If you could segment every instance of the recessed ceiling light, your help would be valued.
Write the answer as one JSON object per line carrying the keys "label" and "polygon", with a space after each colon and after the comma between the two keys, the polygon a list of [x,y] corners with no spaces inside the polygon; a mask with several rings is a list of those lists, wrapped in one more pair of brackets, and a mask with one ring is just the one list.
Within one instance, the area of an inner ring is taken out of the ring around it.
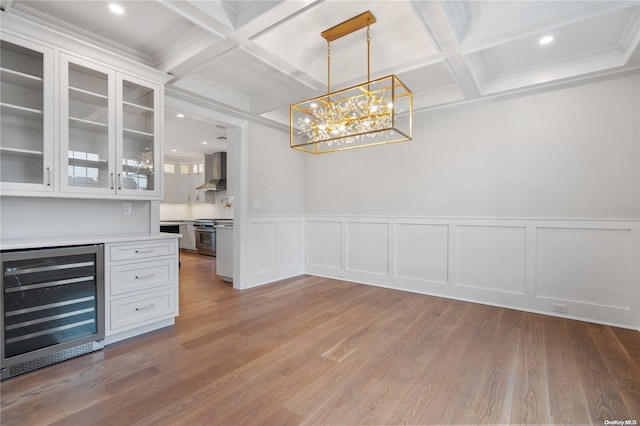
{"label": "recessed ceiling light", "polygon": [[170,150],[173,152],[177,152],[177,150],[175,149]]}
{"label": "recessed ceiling light", "polygon": [[116,14],[123,14],[124,12],[124,11],[123,7],[117,4],[113,3],[112,3],[108,6],[110,10],[110,11]]}
{"label": "recessed ceiling light", "polygon": [[202,144],[205,145],[209,142],[206,141],[202,141]]}
{"label": "recessed ceiling light", "polygon": [[546,45],[551,43],[554,39],[554,37],[550,35],[546,36],[545,36],[539,39],[539,44],[542,45]]}
{"label": "recessed ceiling light", "polygon": [[183,118],[185,117],[184,114],[180,113],[179,113],[175,115],[179,118]]}

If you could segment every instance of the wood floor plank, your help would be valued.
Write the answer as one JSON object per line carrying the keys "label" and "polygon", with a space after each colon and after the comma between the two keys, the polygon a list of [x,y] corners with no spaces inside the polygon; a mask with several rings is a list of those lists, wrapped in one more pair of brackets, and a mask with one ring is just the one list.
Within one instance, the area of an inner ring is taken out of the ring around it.
{"label": "wood floor plank", "polygon": [[630,419],[628,411],[612,378],[589,330],[589,325],[572,321],[567,322],[570,338],[574,345],[574,356],[587,400],[587,406],[592,422],[602,424],[606,421]]}
{"label": "wood floor plank", "polygon": [[640,417],[640,332],[533,314],[305,275],[239,292],[215,276],[215,258],[182,253],[180,273],[180,314],[174,326],[123,341],[96,352],[1,382],[0,421],[1,425],[161,425],[228,424],[251,425],[327,424],[603,424],[605,420],[632,420]]}
{"label": "wood floor plank", "polygon": [[629,355],[620,341],[610,327],[590,324],[589,328],[595,344],[599,351],[608,369],[609,377],[613,380],[628,412],[629,416],[626,420],[640,419],[640,369],[634,361]]}
{"label": "wood floor plank", "polygon": [[576,422],[587,424],[591,422],[586,396],[581,382],[581,378],[573,354],[573,349],[567,328],[567,320],[551,317],[544,318],[545,325],[544,344],[547,363],[547,371],[549,395],[549,404],[551,420],[554,424],[563,424]]}
{"label": "wood floor plank", "polygon": [[515,359],[519,346],[519,328],[514,326],[520,322],[522,317],[521,313],[511,310],[505,310],[500,318],[495,335],[490,341],[491,346],[488,350],[488,359],[483,368],[478,371],[479,381],[475,394],[471,400],[470,408],[462,415],[463,423],[472,424],[496,424],[501,422],[502,412],[501,408],[506,405],[510,411],[511,405],[504,402],[512,400],[512,395],[507,396],[507,391],[509,379],[512,374]]}
{"label": "wood floor plank", "polygon": [[549,399],[547,387],[547,369],[544,348],[544,325],[540,316],[531,314],[523,314],[522,330],[516,367],[514,387],[517,391],[513,398],[510,422],[521,421],[530,424],[547,424],[551,423],[549,407]]}

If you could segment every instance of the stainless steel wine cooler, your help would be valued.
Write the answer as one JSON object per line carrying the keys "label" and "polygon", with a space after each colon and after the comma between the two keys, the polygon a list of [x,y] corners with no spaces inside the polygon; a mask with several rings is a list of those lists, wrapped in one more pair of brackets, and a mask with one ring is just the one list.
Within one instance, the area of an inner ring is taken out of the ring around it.
{"label": "stainless steel wine cooler", "polygon": [[104,336],[104,261],[102,245],[79,246],[30,250],[5,251],[0,253],[0,261],[2,265],[0,314],[1,346],[0,378],[4,379],[96,350],[101,349]]}

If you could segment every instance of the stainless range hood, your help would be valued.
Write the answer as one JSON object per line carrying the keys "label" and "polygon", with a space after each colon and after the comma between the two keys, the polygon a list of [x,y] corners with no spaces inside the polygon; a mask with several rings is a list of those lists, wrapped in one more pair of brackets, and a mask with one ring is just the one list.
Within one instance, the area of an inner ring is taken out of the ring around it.
{"label": "stainless range hood", "polygon": [[217,191],[226,190],[227,163],[226,162],[227,152],[219,152],[212,155],[209,154],[205,154],[204,169],[205,179],[205,183],[197,187],[196,190]]}

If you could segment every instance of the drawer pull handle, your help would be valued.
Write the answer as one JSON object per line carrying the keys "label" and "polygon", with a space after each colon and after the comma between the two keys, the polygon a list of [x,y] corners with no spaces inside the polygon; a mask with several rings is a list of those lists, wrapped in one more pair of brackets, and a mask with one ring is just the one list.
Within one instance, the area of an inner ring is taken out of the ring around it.
{"label": "drawer pull handle", "polygon": [[152,272],[151,274],[138,276],[135,276],[135,279],[142,279],[153,278],[155,276]]}
{"label": "drawer pull handle", "polygon": [[146,253],[150,253],[154,252],[154,249],[149,249],[145,250],[135,250],[136,255],[137,254]]}
{"label": "drawer pull handle", "polygon": [[148,310],[153,308],[156,306],[153,304],[150,305],[142,307],[137,307],[136,306],[135,311],[139,311]]}

